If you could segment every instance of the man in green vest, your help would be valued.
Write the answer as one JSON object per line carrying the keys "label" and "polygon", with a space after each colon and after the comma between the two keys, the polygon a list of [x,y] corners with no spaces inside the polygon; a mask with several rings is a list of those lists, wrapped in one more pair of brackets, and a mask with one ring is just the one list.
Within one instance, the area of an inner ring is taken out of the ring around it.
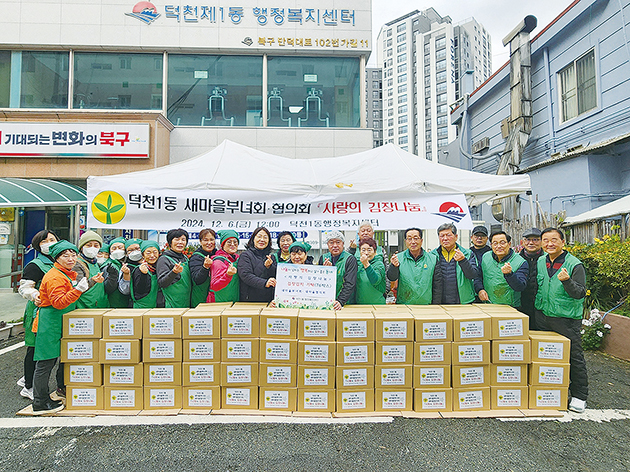
{"label": "man in green vest", "polygon": [[540,257],[537,262],[537,272],[538,290],[535,301],[536,315],[536,324],[538,329],[556,332],[570,339],[571,343],[570,362],[570,382],[569,389],[571,397],[569,409],[576,412],[581,413],[585,411],[588,392],[588,381],[586,365],[583,354],[581,335],[581,330],[583,314],[583,304],[586,293],[586,276],[584,267],[580,260],[564,250],[565,237],[561,230],[554,228],[547,228],[542,231],[541,239],[543,249],[546,253],[546,257]]}
{"label": "man in green vest", "polygon": [[437,256],[422,249],[423,239],[422,229],[416,228],[410,228],[404,231],[405,242],[407,249],[401,253],[394,254],[391,259],[391,264],[387,271],[387,278],[391,281],[398,281],[396,304],[425,305],[430,304],[441,295],[441,271],[436,270],[437,262]]}
{"label": "man in green vest", "polygon": [[479,276],[475,281],[475,289],[481,301],[496,304],[501,304],[519,307],[521,303],[520,293],[526,288],[529,269],[527,262],[511,248],[511,236],[503,231],[495,231],[490,237],[491,251],[484,253],[481,259],[481,264],[478,268]]}
{"label": "man in green vest", "polygon": [[339,310],[346,304],[353,304],[355,301],[355,292],[357,279],[358,267],[357,259],[346,251],[344,249],[345,240],[343,234],[337,230],[328,232],[326,240],[329,252],[321,256],[318,264],[330,266],[335,265],[337,268],[336,299],[334,303],[334,309]]}

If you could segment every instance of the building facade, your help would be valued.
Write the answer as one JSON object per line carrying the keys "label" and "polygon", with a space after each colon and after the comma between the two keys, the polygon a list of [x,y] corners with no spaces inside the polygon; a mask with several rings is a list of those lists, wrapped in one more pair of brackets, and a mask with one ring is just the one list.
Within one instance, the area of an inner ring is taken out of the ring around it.
{"label": "building facade", "polygon": [[373,130],[373,147],[378,147],[383,145],[383,107],[382,94],[383,90],[382,81],[382,68],[367,68],[366,73],[366,108],[367,126]]}

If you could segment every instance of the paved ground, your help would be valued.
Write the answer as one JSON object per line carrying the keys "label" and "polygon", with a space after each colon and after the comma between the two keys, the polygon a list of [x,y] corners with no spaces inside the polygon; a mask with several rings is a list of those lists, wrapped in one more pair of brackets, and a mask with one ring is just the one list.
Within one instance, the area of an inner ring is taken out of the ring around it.
{"label": "paved ground", "polygon": [[15,320],[21,320],[23,316],[24,310],[26,305],[26,301],[19,294],[10,292],[0,291],[0,321],[4,321],[7,322]]}

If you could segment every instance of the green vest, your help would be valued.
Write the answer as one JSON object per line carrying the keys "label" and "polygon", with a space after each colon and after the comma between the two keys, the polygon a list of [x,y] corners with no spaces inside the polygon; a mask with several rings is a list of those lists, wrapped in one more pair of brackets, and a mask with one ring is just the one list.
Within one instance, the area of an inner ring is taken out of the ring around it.
{"label": "green vest", "polygon": [[[169,286],[162,289],[165,299],[165,308],[190,308],[191,294],[191,280],[190,271],[187,258],[182,262],[183,270],[180,274],[180,279]],[[166,255],[162,255],[170,260],[175,264],[179,262]]]}
{"label": "green vest", "polygon": [[[356,291],[356,299],[357,304],[374,305],[381,305],[385,304],[385,300],[384,293],[386,289],[385,272],[385,267],[381,259],[376,256],[370,261],[370,266],[366,269],[360,261],[358,267]],[[374,270],[379,278],[377,285],[372,285],[366,272],[370,269]]]}
{"label": "green vest", "polygon": [[149,272],[148,274],[150,277],[151,284],[149,293],[141,299],[137,300],[134,298],[133,281],[130,285],[131,295],[133,302],[133,309],[140,308],[146,309],[157,307],[157,297],[159,290],[157,275],[154,273]]}
{"label": "green vest", "polygon": [[[224,302],[239,302],[240,292],[239,278],[236,273],[226,287],[220,290],[216,291],[209,290],[215,294],[215,303]],[[228,259],[223,256],[215,256],[215,259],[220,259],[229,263],[231,263]],[[232,263],[236,268],[238,263],[238,259]]]}
{"label": "green vest", "polygon": [[423,250],[423,255],[416,262],[407,249],[398,255],[399,267],[399,274],[396,304],[423,305],[427,305],[432,303],[433,278],[435,267],[437,263],[437,256],[433,254]]}
{"label": "green vest", "polygon": [[493,251],[488,251],[483,255],[482,260],[483,283],[484,289],[488,294],[489,299],[492,304],[498,304],[509,305],[513,307],[520,307],[521,293],[514,290],[509,286],[501,269],[505,263],[510,263],[513,273],[517,271],[526,260],[513,250],[511,256],[499,262],[493,257]]}
{"label": "green vest", "polygon": [[568,273],[572,275],[573,269],[582,262],[577,258],[569,253],[567,253],[564,263],[559,270],[555,273],[553,277],[549,277],[546,262],[546,256],[540,257],[537,262],[537,273],[538,291],[536,295],[535,307],[543,312],[546,316],[553,317],[561,317],[575,319],[581,319],[583,316],[583,306],[584,298],[576,299],[570,297],[564,289],[562,282],[557,278],[558,272],[565,267]]}
{"label": "green vest", "polygon": [[[107,295],[109,302],[109,306],[112,308],[128,308],[130,299],[129,295],[124,295],[117,288],[113,292]],[[119,274],[121,269],[122,263],[118,260],[110,259],[106,260],[103,264],[104,270],[107,265],[113,265],[116,269]],[[131,272],[133,270],[130,265]]]}
{"label": "green vest", "polygon": [[290,257],[286,260],[282,259],[279,254],[279,252],[274,252],[273,254],[272,252],[272,257],[275,261],[277,264],[282,263],[291,263],[291,261]]}
{"label": "green vest", "polygon": [[[336,288],[336,296],[338,296],[342,288],[345,281],[346,259],[352,255],[344,250],[340,255],[335,265],[337,267]],[[322,260],[328,259],[332,262],[333,255],[329,252],[322,255]],[[347,303],[348,304],[354,304],[355,301],[356,291],[351,296]]]}
{"label": "green vest", "polygon": [[[377,248],[375,252],[375,258],[380,258],[381,262],[383,262],[384,265],[385,263],[385,253],[384,249],[380,246],[377,245]],[[357,260],[358,263],[360,263],[360,249],[358,246],[355,251],[354,255]]]}
{"label": "green vest", "polygon": [[205,303],[208,295],[210,283],[210,275],[207,280],[201,284],[197,284],[191,279],[192,286],[191,295],[191,308],[195,308],[201,303]]}
{"label": "green vest", "polygon": [[[473,284],[473,280],[467,279],[458,263],[456,265],[456,275],[460,304],[467,304],[472,303],[475,299],[475,293]],[[471,251],[457,244],[457,246],[464,255],[466,259],[470,260]],[[443,248],[439,246],[431,252],[439,258],[439,252]]]}
{"label": "green vest", "polygon": [[[89,289],[82,294],[76,303],[76,309],[110,308],[110,307],[108,298],[103,283],[96,283]],[[102,271],[99,266],[83,259],[79,260],[88,267],[89,272],[88,279]]]}
{"label": "green vest", "polygon": [[[29,300],[26,305],[23,320],[23,325],[25,332],[24,342],[27,347],[35,347],[35,333],[32,332],[32,326],[36,311],[37,311],[37,307],[33,301]],[[30,262],[36,265],[45,274],[53,267],[54,263],[50,259],[38,254],[38,256]],[[35,284],[35,289],[39,290],[41,284],[41,280]]]}

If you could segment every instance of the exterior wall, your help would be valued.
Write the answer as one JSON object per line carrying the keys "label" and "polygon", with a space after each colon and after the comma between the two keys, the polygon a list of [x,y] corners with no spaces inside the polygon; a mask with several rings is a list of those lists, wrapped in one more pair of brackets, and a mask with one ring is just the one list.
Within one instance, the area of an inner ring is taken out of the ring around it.
{"label": "exterior wall", "polygon": [[383,92],[382,75],[382,68],[366,68],[366,109],[367,127],[373,129],[373,147],[383,146],[383,103],[382,96]]}

